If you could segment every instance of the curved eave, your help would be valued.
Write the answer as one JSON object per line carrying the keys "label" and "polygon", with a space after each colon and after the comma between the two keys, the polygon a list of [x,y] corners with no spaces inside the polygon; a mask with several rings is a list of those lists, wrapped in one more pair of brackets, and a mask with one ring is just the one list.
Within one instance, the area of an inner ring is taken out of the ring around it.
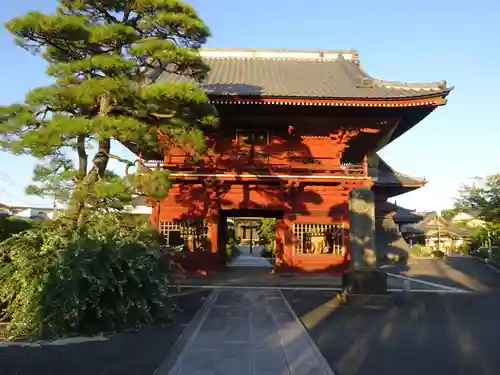
{"label": "curved eave", "polygon": [[444,228],[442,229],[423,229],[425,237],[426,236],[432,236],[436,235],[445,236],[447,235],[453,237],[467,237],[471,235],[468,233],[460,233]]}
{"label": "curved eave", "polygon": [[386,188],[401,188],[411,190],[413,190],[421,188],[427,184],[427,181],[426,181],[419,183],[405,184],[407,183],[391,183],[379,182],[375,181],[374,184],[375,187]]}
{"label": "curved eave", "polygon": [[409,110],[409,112],[402,116],[401,120],[390,138],[386,144],[382,145],[379,150],[392,142],[404,134],[426,118],[433,111],[439,106],[445,105],[447,101],[446,96],[453,90],[453,86],[444,92],[441,98],[441,104],[433,106],[427,106],[427,110]]}
{"label": "curved eave", "polygon": [[424,231],[421,230],[421,229],[409,226],[410,227],[405,228],[402,232],[403,235],[422,236],[424,235]]}
{"label": "curved eave", "polygon": [[422,183],[411,184],[395,183],[380,183],[374,182],[374,188],[379,189],[384,191],[384,195],[388,198],[392,198],[421,188],[428,182],[426,181]]}
{"label": "curved eave", "polygon": [[210,102],[215,105],[223,104],[256,105],[256,104],[300,106],[319,106],[342,107],[391,107],[395,108],[414,107],[436,107],[446,104],[446,97],[451,89],[447,89],[437,93],[429,94],[418,96],[413,96],[393,98],[318,98],[284,97],[261,97],[219,96],[209,96]]}

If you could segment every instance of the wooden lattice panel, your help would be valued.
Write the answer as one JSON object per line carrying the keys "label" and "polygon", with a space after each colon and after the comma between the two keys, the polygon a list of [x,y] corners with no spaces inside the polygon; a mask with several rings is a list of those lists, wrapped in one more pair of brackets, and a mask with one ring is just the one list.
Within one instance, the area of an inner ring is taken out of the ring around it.
{"label": "wooden lattice panel", "polygon": [[168,221],[160,221],[159,225],[159,229],[166,241],[167,246],[177,246],[185,244],[189,241],[192,241],[192,247],[196,248],[202,246],[204,246],[208,238],[208,228],[205,223],[199,223],[193,224],[184,222]]}
{"label": "wooden lattice panel", "polygon": [[340,256],[344,254],[344,231],[343,224],[330,223],[328,224],[293,224],[293,230],[296,240],[294,246],[296,256],[297,255],[336,255]]}

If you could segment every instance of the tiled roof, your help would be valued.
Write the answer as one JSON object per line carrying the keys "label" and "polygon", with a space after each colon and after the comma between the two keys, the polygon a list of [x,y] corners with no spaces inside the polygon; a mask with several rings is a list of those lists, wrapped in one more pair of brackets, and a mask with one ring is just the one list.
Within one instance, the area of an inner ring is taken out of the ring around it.
{"label": "tiled roof", "polygon": [[407,209],[396,204],[388,201],[376,202],[375,209],[376,211],[389,212],[393,212],[395,213],[393,217],[394,222],[399,223],[415,223],[421,221],[424,217],[423,215],[419,215],[413,210]]}
{"label": "tiled roof", "polygon": [[[200,52],[206,63],[210,68],[208,75],[201,85],[210,96],[261,97],[339,99],[389,99],[422,98],[441,95],[446,96],[450,90],[445,81],[433,83],[410,83],[384,81],[372,78],[361,69],[356,51],[297,51],[263,50],[205,49]],[[182,82],[186,77],[164,71],[156,74],[156,81]]]}
{"label": "tiled roof", "polygon": [[438,216],[436,212],[430,212],[432,213],[427,213],[424,219],[415,225],[416,227],[424,232],[426,236],[430,236],[440,232],[443,234],[446,233],[459,236],[466,236],[470,235],[471,230],[468,228],[459,226],[447,221],[442,217]]}
{"label": "tiled roof", "polygon": [[378,159],[378,167],[376,170],[373,168],[369,168],[369,173],[376,185],[383,186],[396,186],[417,187],[421,187],[425,185],[427,181],[422,178],[412,177],[396,171],[385,162],[381,157],[376,154],[374,157]]}
{"label": "tiled roof", "polygon": [[412,210],[399,206],[397,206],[397,209],[395,214],[393,218],[394,221],[400,223],[416,223],[422,220],[423,216]]}

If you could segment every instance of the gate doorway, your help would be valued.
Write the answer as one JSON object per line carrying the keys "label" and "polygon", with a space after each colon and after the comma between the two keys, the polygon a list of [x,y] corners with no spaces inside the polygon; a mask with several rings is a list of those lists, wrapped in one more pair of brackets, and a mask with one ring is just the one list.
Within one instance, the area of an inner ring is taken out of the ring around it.
{"label": "gate doorway", "polygon": [[[231,209],[231,210],[219,210],[218,241],[218,252],[223,264],[233,267],[260,267],[269,268],[273,267],[275,243],[268,243],[273,241],[276,237],[275,227],[274,223],[278,220],[284,219],[284,211],[264,209]],[[261,231],[266,225],[271,228],[272,233],[267,233],[261,238]]]}

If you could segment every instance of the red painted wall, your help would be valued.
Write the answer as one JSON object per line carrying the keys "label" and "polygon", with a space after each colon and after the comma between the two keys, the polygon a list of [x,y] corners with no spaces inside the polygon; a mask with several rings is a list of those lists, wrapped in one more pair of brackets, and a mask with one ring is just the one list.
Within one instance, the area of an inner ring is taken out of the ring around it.
{"label": "red painted wall", "polygon": [[[195,165],[185,157],[188,149],[171,149],[164,157],[165,167],[174,172],[204,174],[225,174],[233,177],[217,177],[219,186],[215,188],[202,178],[193,178],[190,182],[180,179],[173,185],[168,197],[154,207],[152,220],[157,226],[160,221],[170,221],[178,219],[208,218],[210,252],[196,255],[196,251],[183,257],[183,265],[187,268],[216,267],[224,263],[221,253],[224,247],[218,244],[219,210],[242,209],[247,210],[256,209],[279,210],[285,215],[278,225],[279,268],[283,270],[329,270],[344,269],[348,263],[348,248],[345,256],[321,255],[294,255],[295,238],[293,231],[293,223],[344,223],[344,245],[348,245],[348,194],[355,187],[372,187],[365,170],[359,168],[349,175],[341,166],[341,157],[349,141],[360,132],[352,129],[341,129],[328,123],[321,124],[315,120],[311,123],[296,127],[290,134],[286,127],[270,129],[268,145],[254,146],[253,158],[249,154],[250,147],[238,142],[236,130],[244,125],[224,123],[215,133],[206,135],[208,153]],[[258,175],[251,181],[237,177],[242,173]],[[298,187],[289,191],[286,187],[298,182]],[[272,180],[264,175],[282,176]],[[268,127],[255,125],[255,130]],[[314,176],[323,176],[320,180]]]}
{"label": "red painted wall", "polygon": [[[202,184],[178,184],[173,186],[168,197],[155,207],[153,216],[156,223],[160,221],[171,221],[177,219],[191,219],[209,216],[211,209],[229,210],[234,209],[260,209],[279,210],[284,213],[284,218],[280,224],[279,236],[281,241],[281,254],[283,261],[279,266],[281,270],[324,271],[336,271],[347,268],[348,256],[320,255],[294,255],[294,243],[296,239],[293,232],[293,223],[312,223],[316,224],[337,223],[344,223],[344,243],[348,255],[348,194],[352,188],[366,186],[370,180],[340,180],[333,185],[314,186],[310,185],[302,185],[286,200],[283,190],[280,186],[258,185],[226,185],[222,192],[217,200],[211,198]],[[224,248],[224,244],[218,244],[218,223],[215,218],[209,225],[209,239],[211,243],[210,255],[206,253],[197,255],[195,253],[186,255],[183,264],[185,268],[215,268],[221,264],[221,253]]]}

